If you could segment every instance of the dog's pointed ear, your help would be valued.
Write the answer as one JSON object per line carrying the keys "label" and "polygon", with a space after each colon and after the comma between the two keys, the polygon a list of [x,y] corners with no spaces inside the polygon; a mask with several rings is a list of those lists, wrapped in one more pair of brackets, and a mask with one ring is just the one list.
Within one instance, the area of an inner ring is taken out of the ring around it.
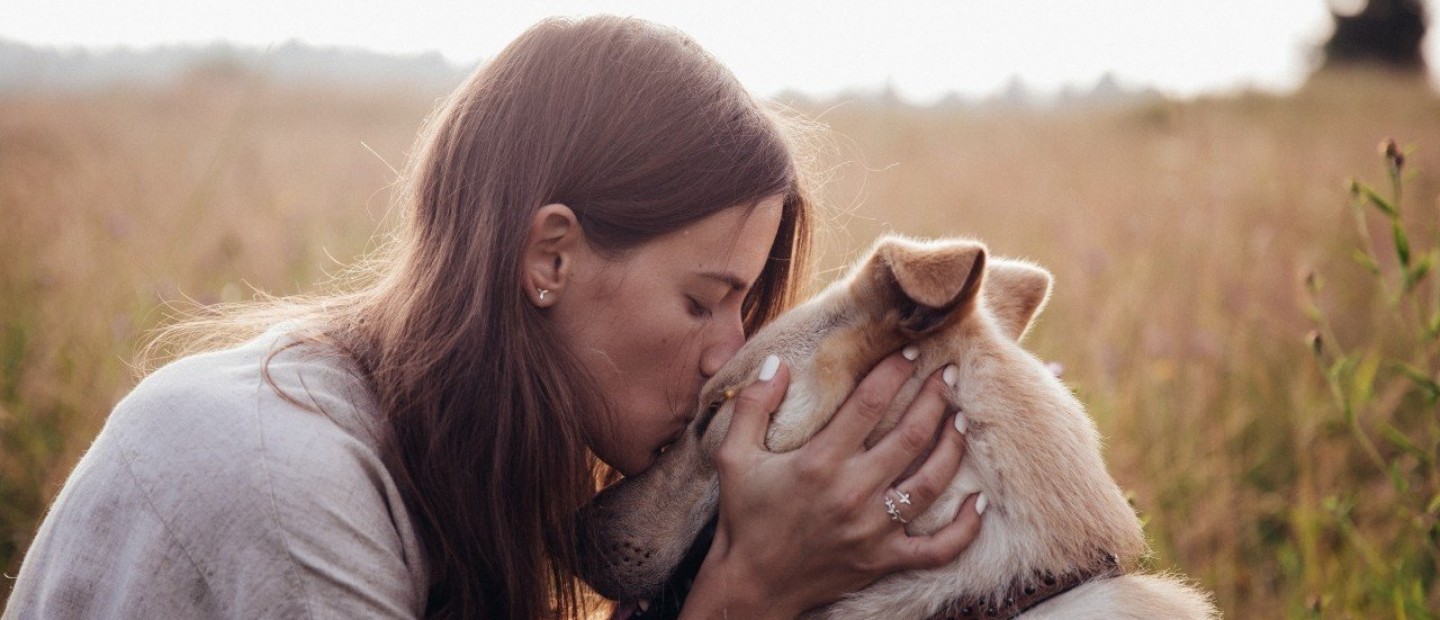
{"label": "dog's pointed ear", "polygon": [[1048,299],[1052,285],[1052,275],[1043,268],[1026,262],[1002,259],[994,259],[989,262],[983,293],[986,306],[996,319],[1004,333],[1017,341],[1023,337],[1034,319],[1042,310]]}
{"label": "dog's pointed ear", "polygon": [[986,260],[986,247],[981,243],[965,240],[918,242],[896,237],[886,237],[879,242],[866,268],[873,283],[883,290],[889,290],[898,297],[900,329],[912,335],[919,335],[936,329],[952,317],[961,315],[974,300],[984,276]]}

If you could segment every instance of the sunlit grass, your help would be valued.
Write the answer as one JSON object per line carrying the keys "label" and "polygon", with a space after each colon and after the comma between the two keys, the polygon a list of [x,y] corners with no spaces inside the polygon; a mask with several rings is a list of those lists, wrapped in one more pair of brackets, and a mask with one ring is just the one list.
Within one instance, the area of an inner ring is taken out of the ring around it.
{"label": "sunlit grass", "polygon": [[[1056,295],[1027,344],[1046,359],[1058,361],[1107,436],[1107,460],[1145,517],[1158,568],[1183,571],[1213,592],[1229,617],[1396,617],[1396,576],[1419,580],[1421,606],[1439,607],[1431,540],[1411,540],[1437,517],[1375,465],[1332,397],[1326,374],[1307,344],[1305,275],[1322,274],[1325,290],[1317,300],[1336,340],[1358,351],[1373,344],[1394,355],[1416,351],[1413,335],[1394,329],[1371,273],[1350,258],[1359,244],[1346,179],[1385,180],[1373,146],[1388,135],[1421,147],[1406,164],[1405,217],[1417,249],[1435,247],[1440,152],[1440,101],[1426,88],[1374,78],[1320,84],[1291,97],[1251,94],[1101,109],[1030,112],[911,108],[862,101],[805,108],[832,128],[833,146],[821,158],[832,175],[823,267],[838,267],[882,231],[981,237],[998,255],[1031,257],[1056,273]],[[277,295],[307,289],[363,252],[383,222],[394,174],[436,94],[280,90],[250,77],[240,82],[197,82],[163,90],[0,99],[0,492],[0,563],[11,576],[45,506],[135,376],[128,364],[144,332],[166,318],[163,302],[235,300],[249,296],[250,285]],[[1436,419],[1433,404],[1401,418],[1361,417],[1361,428],[1379,438],[1381,420],[1415,434]],[[1369,232],[1383,249],[1391,230],[1377,225]],[[1372,414],[1396,397],[1379,388]],[[1382,459],[1405,458],[1391,443],[1382,443]],[[1390,518],[1407,505],[1416,524]]]}

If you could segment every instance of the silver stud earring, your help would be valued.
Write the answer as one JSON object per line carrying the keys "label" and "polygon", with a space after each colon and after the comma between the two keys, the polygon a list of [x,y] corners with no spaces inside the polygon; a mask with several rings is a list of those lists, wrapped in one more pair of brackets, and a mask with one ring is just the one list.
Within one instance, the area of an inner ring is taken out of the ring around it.
{"label": "silver stud earring", "polygon": [[537,288],[537,290],[539,301],[545,301],[547,295],[550,291],[547,289]]}

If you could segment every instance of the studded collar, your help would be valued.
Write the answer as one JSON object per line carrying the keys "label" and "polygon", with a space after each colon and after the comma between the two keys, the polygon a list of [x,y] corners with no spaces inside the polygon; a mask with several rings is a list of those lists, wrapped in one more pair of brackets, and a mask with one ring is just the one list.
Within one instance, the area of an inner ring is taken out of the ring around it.
{"label": "studded collar", "polygon": [[931,616],[928,620],[1010,619],[1052,598],[1088,582],[1121,575],[1125,572],[1114,555],[1106,553],[1088,566],[1078,567],[1062,574],[1038,573],[1013,580],[1005,589],[982,596],[967,596],[951,600],[937,613]]}

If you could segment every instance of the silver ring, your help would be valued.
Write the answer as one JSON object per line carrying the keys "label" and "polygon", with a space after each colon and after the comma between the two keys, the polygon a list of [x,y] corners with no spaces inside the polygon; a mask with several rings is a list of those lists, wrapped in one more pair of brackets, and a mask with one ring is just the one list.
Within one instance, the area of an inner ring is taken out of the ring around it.
{"label": "silver ring", "polygon": [[[909,520],[905,519],[900,513],[896,500],[891,498],[887,495],[885,502],[886,510],[891,520],[903,524],[908,524]],[[898,498],[898,504],[910,505],[912,503],[909,494],[900,491],[896,488],[894,491]]]}

